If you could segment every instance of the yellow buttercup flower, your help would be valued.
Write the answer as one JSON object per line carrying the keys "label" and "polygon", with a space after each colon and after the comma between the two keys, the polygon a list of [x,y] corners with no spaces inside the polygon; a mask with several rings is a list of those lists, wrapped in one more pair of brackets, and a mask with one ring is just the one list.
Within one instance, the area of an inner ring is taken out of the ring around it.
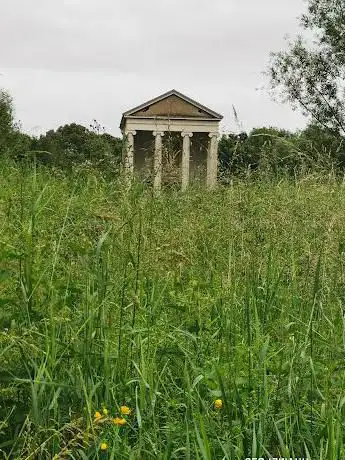
{"label": "yellow buttercup flower", "polygon": [[108,447],[107,443],[103,442],[102,444],[101,442],[100,449],[100,450],[104,451],[108,449]]}
{"label": "yellow buttercup flower", "polygon": [[131,414],[131,410],[128,406],[124,405],[120,407],[120,411],[122,415],[129,415]]}
{"label": "yellow buttercup flower", "polygon": [[126,424],[127,423],[126,419],[118,417],[117,417],[113,419],[113,423],[118,426],[122,426]]}
{"label": "yellow buttercup flower", "polygon": [[105,408],[104,407],[102,411],[105,416],[107,416],[109,412],[107,412],[109,411]]}
{"label": "yellow buttercup flower", "polygon": [[98,411],[96,411],[94,416],[95,420],[99,420],[102,416],[100,412]]}
{"label": "yellow buttercup flower", "polygon": [[223,406],[223,401],[221,399],[217,399],[216,401],[215,399],[214,405],[215,409],[221,409]]}

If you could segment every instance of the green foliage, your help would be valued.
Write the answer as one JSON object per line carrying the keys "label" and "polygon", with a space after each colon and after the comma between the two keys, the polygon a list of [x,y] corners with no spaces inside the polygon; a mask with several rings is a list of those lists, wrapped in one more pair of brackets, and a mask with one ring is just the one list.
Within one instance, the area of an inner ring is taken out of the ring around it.
{"label": "green foliage", "polygon": [[114,173],[121,159],[122,147],[122,140],[101,131],[100,125],[91,126],[92,130],[74,123],[62,126],[55,130],[48,131],[45,135],[41,135],[39,139],[32,140],[32,149],[40,153],[38,157],[40,162],[64,169],[68,169],[72,166],[88,163],[100,168],[105,172]]}
{"label": "green foliage", "polygon": [[338,133],[337,131],[314,124],[307,127],[299,136],[296,143],[299,150],[304,153],[304,158],[309,162],[309,169],[318,164],[323,164],[324,170],[327,171],[331,171],[332,169],[342,175],[345,167],[345,138]]}
{"label": "green foliage", "polygon": [[5,152],[8,149],[11,136],[14,130],[13,109],[13,104],[12,99],[9,94],[5,91],[0,89],[0,154]]}
{"label": "green foliage", "polygon": [[307,32],[313,36],[313,40],[311,44],[300,38],[289,44],[289,50],[272,54],[272,61],[269,71],[272,88],[280,94],[295,107],[299,107],[306,115],[310,115],[319,123],[326,127],[333,128],[343,133],[345,132],[344,88],[345,68],[345,38],[343,33],[345,25],[344,13],[345,7],[345,0],[309,0],[307,14],[302,17],[302,25]]}
{"label": "green foliage", "polygon": [[256,177],[260,178],[264,175],[268,178],[291,177],[302,177],[308,174],[316,173],[326,174],[330,173],[342,176],[345,164],[344,138],[337,131],[325,128],[317,124],[310,124],[307,128],[299,133],[291,133],[285,130],[274,128],[258,128],[251,131],[248,136],[244,133],[237,135],[223,136],[219,144],[220,174],[222,181],[226,182],[235,178]]}
{"label": "green foliage", "polygon": [[37,139],[21,132],[14,120],[13,100],[6,91],[0,89],[0,153],[16,160],[23,161],[34,158],[36,162],[68,172],[75,166],[90,167],[96,167],[106,175],[114,176],[118,171],[122,155],[122,139],[116,138],[105,132],[104,128],[94,119],[89,129],[75,123],[62,126],[55,130],[51,130]]}
{"label": "green foliage", "polygon": [[[343,186],[331,178],[321,183],[307,177],[297,182],[282,180],[275,184],[260,179],[207,193],[202,189],[191,189],[186,193],[171,191],[156,197],[139,183],[128,190],[120,180],[104,181],[96,169],[74,177],[54,175],[48,167],[33,168],[4,161],[0,163],[3,185],[0,190],[0,448],[5,459],[112,459],[241,459],[249,457],[305,457],[322,460],[337,460],[345,456],[343,337],[345,333],[343,316],[345,252],[345,195]],[[118,427],[112,421],[124,403],[132,409],[125,425]],[[109,415],[95,421],[94,413],[107,407]],[[221,410],[214,407],[216,398],[224,401]],[[107,451],[100,452],[101,443],[107,443]]]}
{"label": "green foliage", "polygon": [[14,158],[18,158],[30,150],[32,140],[31,137],[20,132],[19,126],[14,122],[14,111],[12,98],[10,96],[6,91],[0,89],[0,156],[5,154]]}
{"label": "green foliage", "polygon": [[220,139],[218,150],[219,162],[221,175],[224,177],[236,176],[242,173],[251,167],[252,161],[246,153],[245,144],[247,137],[247,133],[242,133],[238,135],[232,134],[224,136]]}

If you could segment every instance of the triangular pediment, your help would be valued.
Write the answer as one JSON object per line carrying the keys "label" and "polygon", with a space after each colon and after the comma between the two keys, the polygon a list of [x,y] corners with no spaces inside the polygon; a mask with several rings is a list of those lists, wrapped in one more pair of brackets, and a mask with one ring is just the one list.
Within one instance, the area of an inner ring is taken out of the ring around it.
{"label": "triangular pediment", "polygon": [[208,119],[221,120],[222,116],[219,114],[195,101],[175,90],[172,90],[156,98],[146,102],[128,111],[123,114],[123,120],[128,117],[133,118],[153,118],[157,117],[168,118],[199,119]]}

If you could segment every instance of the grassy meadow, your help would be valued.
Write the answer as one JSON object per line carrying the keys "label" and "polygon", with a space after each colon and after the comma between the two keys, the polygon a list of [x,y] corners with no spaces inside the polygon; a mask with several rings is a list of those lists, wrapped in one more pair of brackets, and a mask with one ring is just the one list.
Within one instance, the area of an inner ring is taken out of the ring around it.
{"label": "grassy meadow", "polygon": [[136,459],[172,459],[201,460],[283,457],[336,460],[345,458],[345,187],[331,178],[275,181],[262,180],[248,181],[210,191],[192,187],[187,193],[171,190],[154,197],[150,188],[135,183],[130,191],[117,179],[106,181],[91,169],[63,176],[44,169],[2,161],[0,171],[0,459]]}

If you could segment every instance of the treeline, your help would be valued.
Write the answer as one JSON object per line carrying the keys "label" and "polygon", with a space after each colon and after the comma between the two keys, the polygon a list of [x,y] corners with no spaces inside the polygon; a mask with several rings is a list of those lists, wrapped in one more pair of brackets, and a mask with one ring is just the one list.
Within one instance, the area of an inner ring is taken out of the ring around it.
{"label": "treeline", "polygon": [[0,91],[0,154],[5,155],[17,161],[34,159],[37,163],[67,171],[75,166],[88,164],[105,172],[111,170],[118,169],[122,154],[122,139],[113,136],[105,132],[104,128],[95,120],[87,127],[74,123],[64,125],[54,130],[50,130],[39,137],[30,136],[21,132],[19,126],[15,123],[13,113],[13,100],[5,91]]}
{"label": "treeline", "polygon": [[0,153],[18,161],[34,158],[39,163],[62,170],[70,170],[71,167],[84,164],[89,164],[104,171],[117,169],[121,160],[122,140],[109,134],[94,120],[88,128],[75,123],[68,124],[47,132],[39,137],[30,136],[21,132],[18,125],[14,122],[13,111],[13,103],[11,98],[5,91],[0,91]]}
{"label": "treeline", "polygon": [[[335,129],[326,128],[313,123],[303,131],[295,133],[275,128],[265,128],[255,129],[248,133],[224,135],[219,142],[220,177],[225,183],[235,177],[241,178],[257,174],[296,176],[316,172],[332,172],[342,176],[345,168],[345,152],[344,137]],[[17,161],[21,161],[34,158],[37,163],[66,172],[77,166],[88,165],[114,177],[114,173],[119,170],[122,156],[122,139],[109,134],[94,120],[88,128],[75,123],[64,125],[39,137],[35,137],[22,133],[14,121],[13,112],[13,102],[8,94],[0,90],[0,153]]]}
{"label": "treeline", "polygon": [[75,123],[64,125],[55,130],[50,130],[44,135],[31,139],[30,148],[36,155],[37,161],[46,165],[64,169],[83,164],[88,164],[104,171],[116,169],[120,165],[122,154],[122,139],[113,136],[105,132],[103,128],[95,121],[87,128]]}
{"label": "treeline", "polygon": [[249,133],[234,134],[222,137],[219,144],[220,173],[225,181],[234,177],[242,177],[255,174],[263,174],[279,176],[286,175],[295,177],[312,173],[331,173],[343,176],[345,168],[345,138],[336,130],[321,126],[317,124],[310,124],[306,129],[295,133],[280,129],[272,128],[262,128],[254,129]]}

